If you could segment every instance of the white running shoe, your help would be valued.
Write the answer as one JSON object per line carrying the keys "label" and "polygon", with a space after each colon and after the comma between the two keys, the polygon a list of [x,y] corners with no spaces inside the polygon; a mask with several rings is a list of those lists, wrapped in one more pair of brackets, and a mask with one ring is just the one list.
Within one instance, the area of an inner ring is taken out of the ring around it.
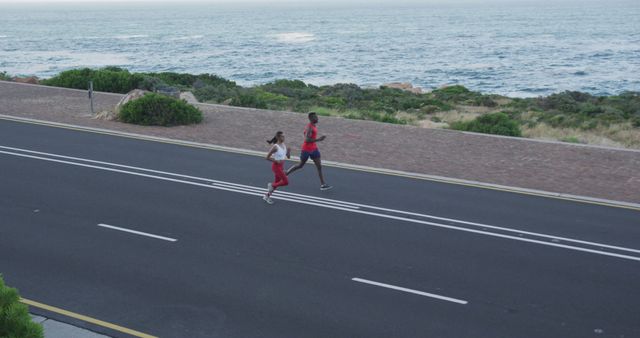
{"label": "white running shoe", "polygon": [[333,186],[326,184],[324,184],[320,186],[320,190],[325,191],[333,188]]}
{"label": "white running shoe", "polygon": [[267,203],[271,205],[272,204],[275,202],[267,195],[265,195],[264,197],[263,195],[263,200]]}
{"label": "white running shoe", "polygon": [[268,193],[273,193],[274,189],[272,183],[270,183],[272,182],[268,183],[267,188],[268,186]]}

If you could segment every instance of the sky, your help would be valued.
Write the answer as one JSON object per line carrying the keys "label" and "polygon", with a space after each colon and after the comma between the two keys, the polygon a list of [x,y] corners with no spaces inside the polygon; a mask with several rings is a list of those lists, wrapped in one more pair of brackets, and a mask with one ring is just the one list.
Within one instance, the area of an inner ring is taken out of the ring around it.
{"label": "sky", "polygon": [[[173,0],[0,0],[0,3],[23,3],[27,2],[38,3],[50,3],[71,2],[84,3],[99,2],[103,3],[118,2],[189,2],[212,3],[239,3],[237,2],[249,3],[316,3],[320,4],[325,3],[344,3],[348,2],[363,3],[371,2],[386,3],[384,2],[393,3],[401,2],[408,3],[449,3],[453,2],[466,3],[476,3],[489,2],[486,0],[189,0],[185,1]],[[504,2],[527,2],[536,3],[547,2],[551,0],[501,0]],[[577,1],[575,0],[557,0],[553,2]],[[492,2],[496,1],[488,1]]]}
{"label": "sky", "polygon": [[[51,3],[49,4],[62,3],[132,3],[136,2],[151,3],[200,3],[223,4],[282,4],[286,5],[290,4],[299,5],[369,5],[383,4],[396,5],[433,4],[499,4],[520,3],[532,5],[540,5],[552,3],[569,3],[592,2],[600,2],[605,0],[181,0],[80,0],[0,0],[0,4]],[[640,0],[612,0],[615,1],[640,1]]]}

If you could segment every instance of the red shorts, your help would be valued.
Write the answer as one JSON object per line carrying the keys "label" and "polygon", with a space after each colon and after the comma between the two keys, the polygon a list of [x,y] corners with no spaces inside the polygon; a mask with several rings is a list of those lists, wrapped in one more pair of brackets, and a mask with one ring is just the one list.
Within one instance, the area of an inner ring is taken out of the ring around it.
{"label": "red shorts", "polygon": [[283,169],[284,167],[284,161],[283,161],[279,163],[274,162],[272,165],[272,171],[273,171],[275,175],[275,179],[273,184],[271,185],[275,188],[288,185],[288,179]]}

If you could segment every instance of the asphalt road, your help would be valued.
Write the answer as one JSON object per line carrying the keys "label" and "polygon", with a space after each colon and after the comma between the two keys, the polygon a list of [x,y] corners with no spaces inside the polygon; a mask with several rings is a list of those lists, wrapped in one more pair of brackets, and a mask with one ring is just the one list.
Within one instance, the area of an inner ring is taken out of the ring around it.
{"label": "asphalt road", "polygon": [[[276,204],[268,205],[259,197],[272,176],[269,163],[259,157],[0,120],[0,271],[8,284],[18,288],[23,297],[162,337],[640,337],[640,211],[328,167],[324,174],[335,189],[322,193],[313,166],[291,175],[291,185],[275,195]],[[300,140],[288,140],[296,149]]]}

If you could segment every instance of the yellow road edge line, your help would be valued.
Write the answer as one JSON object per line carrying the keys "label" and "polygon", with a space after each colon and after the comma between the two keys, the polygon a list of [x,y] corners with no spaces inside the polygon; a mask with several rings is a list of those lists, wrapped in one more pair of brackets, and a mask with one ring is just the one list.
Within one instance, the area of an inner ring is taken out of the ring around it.
{"label": "yellow road edge line", "polygon": [[[640,211],[640,207],[626,204],[636,204],[614,201],[609,202],[593,200],[586,198],[563,196],[559,193],[528,191],[534,189],[521,188],[515,187],[511,188],[498,186],[490,183],[484,184],[481,182],[476,183],[466,182],[464,180],[430,177],[425,174],[421,174],[403,173],[395,170],[380,168],[370,168],[361,166],[328,161],[322,163],[329,167],[387,175],[420,180],[464,186],[511,193],[547,198],[569,201],[580,203]],[[189,147],[210,150],[260,157],[264,156],[261,152],[252,150],[207,144],[196,144],[197,142],[182,140],[175,140],[166,138],[98,128],[72,125],[58,122],[11,116],[9,115],[0,114],[0,119],[23,123],[33,124],[72,130],[127,138]]]}
{"label": "yellow road edge line", "polygon": [[90,323],[137,337],[146,338],[158,338],[158,337],[147,334],[134,330],[100,320],[76,313],[59,308],[34,301],[29,299],[21,298],[19,301],[27,305],[42,309],[59,314],[76,319]]}

